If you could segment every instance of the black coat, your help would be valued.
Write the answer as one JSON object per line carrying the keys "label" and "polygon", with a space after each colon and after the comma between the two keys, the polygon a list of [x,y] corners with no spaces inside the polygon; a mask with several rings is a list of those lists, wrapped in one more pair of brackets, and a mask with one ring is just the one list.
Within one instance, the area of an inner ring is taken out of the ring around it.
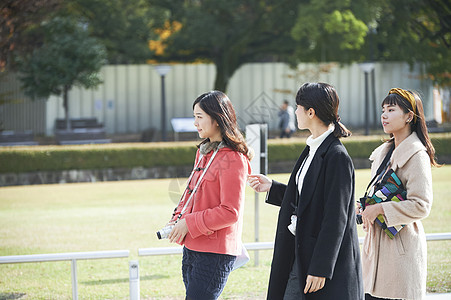
{"label": "black coat", "polygon": [[[291,216],[294,210],[293,205],[298,191],[295,181],[296,174],[309,151],[308,145],[304,150],[298,160],[291,174],[288,186],[274,181],[268,195],[266,202],[272,204],[281,206],[279,214],[267,299],[283,299],[284,294],[290,272],[296,255],[298,264],[297,265],[303,299],[322,299],[359,300],[363,299],[363,289],[360,252],[355,218],[354,187],[354,168],[350,157],[339,139],[330,134],[323,142],[317,150],[305,177],[297,211],[298,220],[296,231],[296,237],[292,235],[287,228],[291,221]],[[303,295],[307,274],[326,278],[325,287],[315,293]]]}

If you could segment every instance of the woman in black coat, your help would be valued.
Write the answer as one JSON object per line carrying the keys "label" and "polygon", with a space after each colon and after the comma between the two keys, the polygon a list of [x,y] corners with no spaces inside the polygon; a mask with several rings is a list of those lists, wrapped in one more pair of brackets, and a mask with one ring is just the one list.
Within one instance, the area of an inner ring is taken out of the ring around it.
{"label": "woman in black coat", "polygon": [[350,157],[338,138],[349,136],[350,132],[339,122],[338,111],[339,99],[335,90],[331,85],[323,83],[305,83],[299,90],[296,96],[297,109],[296,114],[299,129],[307,129],[313,134],[306,140],[307,146],[301,154],[293,170],[287,185],[274,181],[263,175],[249,175],[249,184],[256,192],[268,192],[266,202],[280,207],[267,299],[324,299],[357,300],[363,299],[363,290],[360,253],[355,217],[354,186],[354,168]]}

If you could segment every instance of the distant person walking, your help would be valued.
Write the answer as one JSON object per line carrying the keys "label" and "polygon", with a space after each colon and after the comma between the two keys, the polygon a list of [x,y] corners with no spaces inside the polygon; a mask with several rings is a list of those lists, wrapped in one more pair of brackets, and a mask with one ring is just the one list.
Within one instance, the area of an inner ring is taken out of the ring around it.
{"label": "distant person walking", "polygon": [[341,122],[338,115],[339,99],[335,90],[331,85],[324,83],[304,83],[296,94],[296,116],[299,129],[308,129],[311,133],[306,142],[306,146],[295,165],[287,185],[275,181],[263,175],[255,174],[249,175],[248,183],[256,192],[267,192],[267,203],[280,206],[267,299],[274,300],[303,300],[316,299],[363,300],[363,286],[359,243],[355,218],[354,181],[354,167],[351,159],[339,138],[346,137],[351,134]]}
{"label": "distant person walking", "polygon": [[[404,201],[388,201],[366,206],[362,213],[363,229],[367,232],[362,249],[362,259],[365,299],[424,299],[426,292],[427,258],[427,247],[425,235],[421,220],[429,215],[433,199],[431,165],[437,166],[434,148],[429,137],[421,99],[416,93],[399,88],[395,88],[390,90],[382,103],[381,121],[384,132],[390,135],[390,139],[374,150],[370,157],[372,161],[371,172],[373,178],[380,178],[384,174],[391,174],[390,168],[402,183],[406,191]],[[375,220],[380,214],[388,227],[395,227],[400,231],[391,236]],[[369,191],[370,197],[374,192],[375,183]]]}
{"label": "distant person walking", "polygon": [[280,110],[278,114],[279,118],[280,138],[284,138],[285,137],[290,138],[293,133],[294,133],[295,129],[295,116],[293,107],[288,104],[290,103],[286,100],[285,99],[282,105],[281,104]]}

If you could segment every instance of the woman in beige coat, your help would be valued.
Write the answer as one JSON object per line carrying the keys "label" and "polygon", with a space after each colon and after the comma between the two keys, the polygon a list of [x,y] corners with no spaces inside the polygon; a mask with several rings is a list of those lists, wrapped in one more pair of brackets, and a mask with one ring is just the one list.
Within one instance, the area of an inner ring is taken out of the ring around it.
{"label": "woman in beige coat", "polygon": [[[362,259],[365,299],[424,299],[426,290],[427,258],[427,248],[425,235],[421,220],[429,215],[432,203],[432,186],[431,165],[437,166],[435,159],[435,151],[427,132],[422,103],[419,97],[412,92],[397,88],[391,90],[383,102],[381,120],[385,133],[390,134],[391,139],[374,150],[369,159],[373,161],[371,171],[373,178],[390,149],[394,146],[390,162],[390,167],[400,179],[407,192],[406,199],[400,202],[390,201],[367,206],[362,213],[363,227],[367,233],[363,244]],[[391,239],[374,220],[382,213],[388,227],[400,225],[406,225]]]}

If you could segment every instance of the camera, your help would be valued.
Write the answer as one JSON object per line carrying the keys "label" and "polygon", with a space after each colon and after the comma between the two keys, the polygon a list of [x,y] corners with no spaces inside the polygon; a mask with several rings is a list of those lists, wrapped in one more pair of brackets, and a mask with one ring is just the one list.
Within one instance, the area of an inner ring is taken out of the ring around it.
{"label": "camera", "polygon": [[160,230],[156,232],[158,239],[164,239],[168,238],[168,236],[171,232],[174,227],[174,225],[168,225],[166,226]]}
{"label": "camera", "polygon": [[294,235],[296,235],[296,227],[297,217],[296,215],[292,215],[291,218],[291,224],[289,225],[288,226],[289,231]]}
{"label": "camera", "polygon": [[[366,201],[368,197],[362,197],[359,199],[360,207],[360,212],[361,212],[365,209]],[[356,217],[356,223],[359,225],[363,224],[362,214],[357,214]]]}
{"label": "camera", "polygon": [[356,223],[359,225],[363,223],[362,216],[361,214],[357,214],[356,217]]}

